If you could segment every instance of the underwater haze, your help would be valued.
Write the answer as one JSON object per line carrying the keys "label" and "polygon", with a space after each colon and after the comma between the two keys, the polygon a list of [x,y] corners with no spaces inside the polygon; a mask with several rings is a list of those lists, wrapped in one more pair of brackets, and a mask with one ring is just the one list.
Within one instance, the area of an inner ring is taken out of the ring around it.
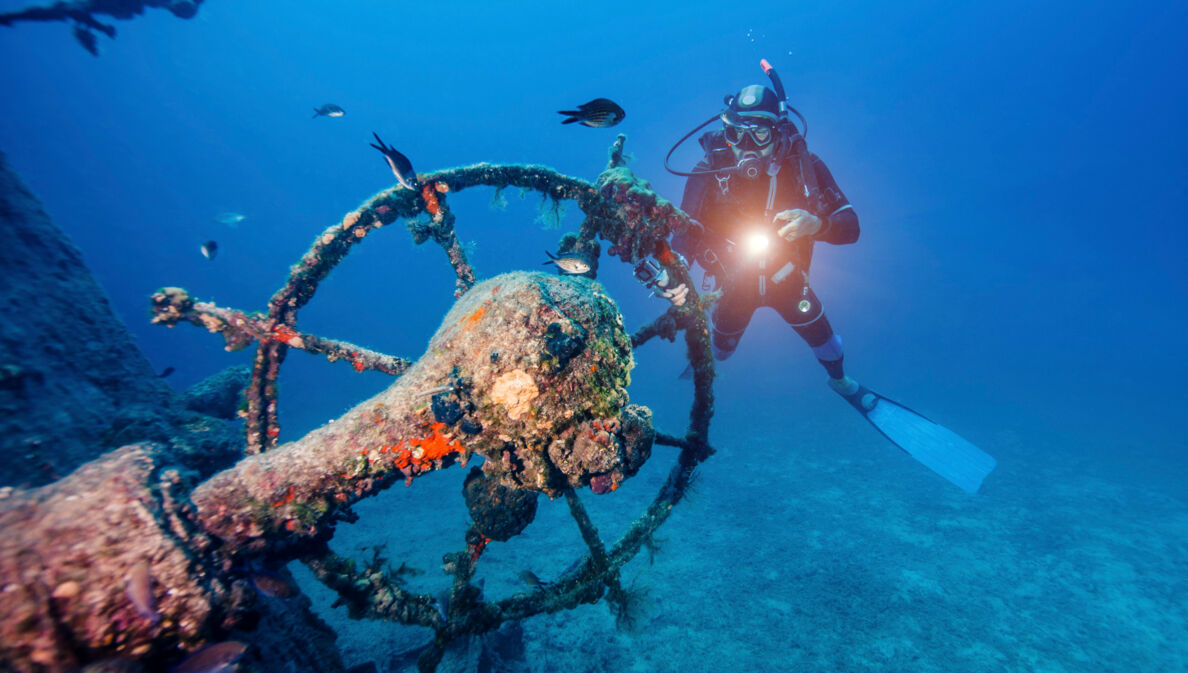
{"label": "underwater haze", "polygon": [[[606,166],[610,144],[623,132],[631,171],[679,205],[685,180],[663,168],[669,148],[747,84],[768,84],[759,59],[770,61],[807,124],[807,145],[825,161],[857,212],[863,233],[855,245],[816,245],[812,285],[845,345],[847,374],[964,436],[998,461],[977,495],[964,493],[895,447],[831,390],[809,347],[769,308],[758,311],[733,357],[718,364],[710,442],[717,452],[700,467],[696,495],[674,509],[656,555],[642,554],[624,568],[624,582],[648,587],[648,606],[633,630],[620,630],[604,602],[523,621],[518,671],[1077,672],[1188,671],[1188,435],[1184,428],[1187,316],[1188,89],[1183,86],[1188,5],[1182,2],[810,3],[303,2],[207,0],[190,21],[153,8],[99,40],[95,58],[59,23],[0,26],[0,150],[76,246],[150,363],[179,391],[231,365],[251,363],[252,349],[228,354],[221,338],[190,326],[166,329],[149,324],[149,294],[174,285],[223,306],[260,311],[319,233],[395,180],[371,133],[405,154],[420,173],[481,162],[542,164],[592,182]],[[454,302],[454,275],[442,252],[394,225],[372,235],[326,280],[301,316],[300,329],[415,360]],[[440,556],[461,547],[467,512],[458,494],[465,471],[454,468],[359,504],[360,522],[340,528],[333,544],[344,555],[383,542],[387,555],[427,571],[411,581],[431,592],[445,585]],[[475,188],[449,198],[479,279],[518,269],[537,271],[583,214],[572,202],[558,221],[540,195]],[[281,441],[294,441],[389,385],[390,377],[291,352],[280,378]],[[477,567],[489,597],[527,590],[516,574],[527,569],[548,581],[586,551],[563,500],[541,500],[538,518],[519,538],[491,544]],[[351,620],[302,566],[292,565],[304,591],[334,630],[347,665],[375,662],[380,672],[415,670],[408,655],[432,634],[395,623]],[[660,431],[683,435],[693,391],[683,345],[656,339],[636,351],[630,401],[651,407]],[[581,494],[605,539],[614,541],[661,486],[677,451],[657,445],[647,467],[612,494]],[[633,279],[631,267],[603,254],[598,276],[633,331],[669,307]],[[565,124],[557,113],[601,96],[621,104],[627,117],[611,129]],[[673,166],[688,171],[701,156],[692,140],[673,154]],[[399,528],[386,519],[394,502],[425,514]],[[343,108],[342,117],[314,116],[328,102]]]}

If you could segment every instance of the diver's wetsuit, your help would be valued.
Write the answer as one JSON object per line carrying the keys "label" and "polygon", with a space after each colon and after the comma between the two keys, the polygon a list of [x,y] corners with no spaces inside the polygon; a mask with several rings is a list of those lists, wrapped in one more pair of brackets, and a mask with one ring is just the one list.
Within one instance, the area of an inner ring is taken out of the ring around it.
{"label": "diver's wetsuit", "polygon": [[[811,347],[833,379],[843,377],[841,341],[834,333],[816,295],[808,286],[807,272],[815,240],[835,244],[851,244],[859,238],[859,219],[822,160],[810,153],[816,184],[816,205],[806,196],[797,155],[783,158],[771,207],[767,208],[771,179],[767,174],[751,180],[730,172],[725,193],[714,173],[691,176],[686,183],[681,208],[704,225],[704,233],[690,230],[673,238],[672,247],[713,274],[724,291],[713,312],[713,342],[716,358],[724,359],[734,351],[755,310],[762,305],[774,308]],[[822,229],[813,236],[788,243],[777,236],[773,218],[777,212],[799,207],[822,218]],[[702,135],[700,141],[708,156],[693,171],[710,171],[721,166],[711,165],[712,157],[722,157],[727,164],[731,153],[713,150],[727,147],[720,130]],[[764,232],[772,243],[764,256],[750,256],[740,246],[750,232]],[[785,271],[779,283],[772,279]]]}

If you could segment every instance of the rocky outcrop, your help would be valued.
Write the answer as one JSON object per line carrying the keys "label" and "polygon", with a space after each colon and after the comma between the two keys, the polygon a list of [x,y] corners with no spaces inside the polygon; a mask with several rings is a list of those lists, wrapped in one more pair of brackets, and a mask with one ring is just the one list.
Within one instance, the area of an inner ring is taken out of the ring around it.
{"label": "rocky outcrop", "polygon": [[[0,540],[1,612],[15,607],[21,616],[0,625],[0,670],[70,670],[108,650],[121,657],[86,669],[138,671],[160,669],[159,651],[131,644],[144,635],[137,630],[171,627],[157,611],[171,604],[192,623],[228,619],[238,626],[222,635],[252,641],[248,661],[259,671],[341,673],[334,633],[310,611],[308,598],[265,601],[239,582],[207,581],[199,570],[207,561],[209,541],[185,522],[185,496],[193,483],[242,457],[242,431],[232,422],[249,374],[244,367],[228,368],[177,396],[152,370],[72,245],[0,154]],[[168,601],[153,596],[165,586],[171,591]],[[100,634],[96,640],[78,639],[74,633]],[[132,591],[134,577],[145,578],[140,591]],[[103,581],[91,581],[99,567],[106,571]]]}
{"label": "rocky outcrop", "polygon": [[139,406],[150,424],[160,415],[152,411],[168,404],[173,395],[136,347],[129,332],[112,311],[105,294],[87,270],[78,249],[62,234],[0,153],[0,317],[0,452],[0,484],[39,485],[61,477],[115,443],[104,443],[116,416]]}

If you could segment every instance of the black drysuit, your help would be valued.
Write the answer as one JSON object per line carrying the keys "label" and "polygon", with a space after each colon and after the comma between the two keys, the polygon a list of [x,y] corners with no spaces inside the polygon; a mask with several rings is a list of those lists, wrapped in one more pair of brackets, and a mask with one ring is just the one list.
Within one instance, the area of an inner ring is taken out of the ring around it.
{"label": "black drysuit", "polygon": [[[733,160],[720,131],[704,134],[700,140],[708,155],[693,171],[706,173],[688,178],[680,207],[704,226],[704,230],[690,229],[673,238],[672,248],[712,273],[724,292],[713,310],[713,342],[716,356],[722,360],[734,351],[755,310],[762,305],[774,308],[813,349],[833,378],[842,377],[840,339],[835,335],[819,301],[807,282],[814,242],[849,244],[859,239],[859,219],[822,160],[807,151],[803,142],[780,161],[780,169],[774,177],[765,174],[750,180],[734,172],[714,174],[716,160],[728,164]],[[815,235],[789,243],[777,236],[774,214],[799,207],[821,218],[822,228]],[[747,235],[762,231],[771,243],[763,255],[750,254],[743,248]],[[801,175],[801,165],[812,166],[808,189]],[[721,175],[730,175],[723,184]]]}

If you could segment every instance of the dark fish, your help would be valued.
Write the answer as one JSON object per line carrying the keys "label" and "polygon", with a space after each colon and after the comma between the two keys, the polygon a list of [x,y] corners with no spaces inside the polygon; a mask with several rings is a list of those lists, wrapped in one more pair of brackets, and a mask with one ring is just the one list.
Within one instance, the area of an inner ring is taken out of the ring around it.
{"label": "dark fish", "polygon": [[155,624],[162,618],[156,608],[155,598],[152,589],[153,584],[148,562],[141,561],[132,568],[127,577],[125,590],[126,596],[140,615]]}
{"label": "dark fish", "polygon": [[373,132],[375,138],[378,144],[372,142],[370,145],[383,153],[388,164],[401,185],[414,191],[420,188],[410,160],[402,154],[393,148],[388,146]]}
{"label": "dark fish", "polygon": [[313,118],[324,116],[335,118],[341,117],[345,115],[345,111],[340,106],[331,103],[327,103],[318,108],[314,108],[314,113]]}
{"label": "dark fish", "polygon": [[246,652],[248,646],[244,643],[237,641],[226,641],[220,643],[209,645],[193,653],[170,671],[170,673],[229,673],[235,661]]}
{"label": "dark fish", "polygon": [[162,372],[158,374],[158,378],[165,378],[169,376],[175,372],[175,368],[171,366],[165,368]]}
{"label": "dark fish", "polygon": [[253,584],[257,591],[264,595],[275,598],[286,599],[292,597],[295,593],[293,586],[280,575],[266,571],[255,571],[250,573],[250,577]]}
{"label": "dark fish", "polygon": [[625,118],[625,111],[617,104],[607,98],[597,98],[589,102],[581,105],[575,110],[558,111],[559,114],[570,116],[561,123],[567,124],[578,122],[586,126],[603,128],[616,125]]}
{"label": "dark fish", "polygon": [[96,36],[89,28],[76,24],[72,29],[73,35],[82,47],[94,56],[98,57],[99,55]]}
{"label": "dark fish", "polygon": [[580,275],[588,273],[591,268],[589,261],[583,255],[576,253],[564,253],[560,255],[554,255],[550,252],[546,250],[546,254],[550,259],[543,265],[554,264],[567,274],[574,275]]}
{"label": "dark fish", "polygon": [[202,255],[209,260],[213,260],[217,255],[218,249],[218,245],[216,241],[211,240],[204,243],[200,248]]}

